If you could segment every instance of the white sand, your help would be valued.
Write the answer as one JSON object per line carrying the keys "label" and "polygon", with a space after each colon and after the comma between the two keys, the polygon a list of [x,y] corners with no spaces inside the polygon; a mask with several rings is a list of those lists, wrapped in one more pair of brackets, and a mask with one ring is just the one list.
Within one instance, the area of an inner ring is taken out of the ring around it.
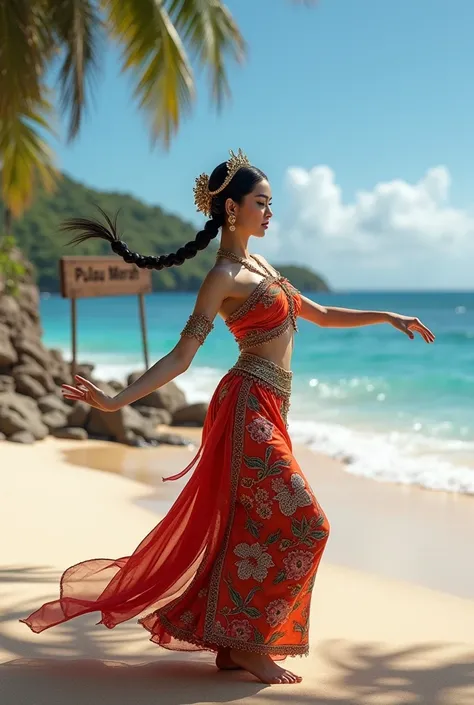
{"label": "white sand", "polygon": [[[277,703],[289,698],[296,704],[329,705],[399,705],[406,703],[421,705],[472,705],[474,701],[474,601],[355,569],[333,565],[324,556],[314,591],[311,624],[311,656],[306,659],[287,659],[287,664],[305,677],[301,686],[263,686],[246,673],[219,673],[213,667],[211,654],[174,654],[152,645],[145,630],[133,621],[111,630],[95,625],[98,615],[81,618],[36,635],[18,621],[45,601],[56,597],[59,573],[74,562],[94,557],[126,556],[158,521],[157,516],[136,502],[150,496],[150,487],[116,475],[66,464],[63,454],[85,446],[78,443],[48,440],[32,447],[0,443],[1,496],[0,501],[0,594],[1,614],[0,639],[0,701],[2,705],[169,705],[236,702]],[[183,450],[162,448],[145,452],[167,468],[183,461]],[[353,479],[337,472],[332,483],[335,495],[347,502]],[[384,514],[377,514],[383,536]],[[333,511],[332,526],[338,520]],[[326,485],[327,498],[333,497]]]}

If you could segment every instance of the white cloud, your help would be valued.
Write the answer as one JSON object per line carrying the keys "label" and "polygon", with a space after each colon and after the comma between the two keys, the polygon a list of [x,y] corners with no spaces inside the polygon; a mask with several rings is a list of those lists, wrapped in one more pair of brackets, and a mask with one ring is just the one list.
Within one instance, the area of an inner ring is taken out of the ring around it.
{"label": "white cloud", "polygon": [[289,169],[286,176],[284,213],[278,221],[273,223],[262,246],[262,252],[274,261],[307,264],[324,275],[335,288],[457,289],[474,287],[474,216],[449,204],[450,174],[444,165],[432,168],[414,185],[400,179],[379,183],[370,191],[357,192],[353,203],[344,203],[342,190],[336,182],[334,173],[328,166],[320,165],[310,170],[294,167]]}

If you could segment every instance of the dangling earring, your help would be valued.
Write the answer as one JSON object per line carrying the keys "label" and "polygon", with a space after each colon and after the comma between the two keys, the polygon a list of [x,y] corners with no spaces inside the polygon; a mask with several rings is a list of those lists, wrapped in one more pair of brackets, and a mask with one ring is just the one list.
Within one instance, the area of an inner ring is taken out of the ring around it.
{"label": "dangling earring", "polygon": [[236,228],[235,227],[236,217],[234,214],[230,214],[229,217],[229,224],[230,222],[229,230],[232,232],[234,232]]}

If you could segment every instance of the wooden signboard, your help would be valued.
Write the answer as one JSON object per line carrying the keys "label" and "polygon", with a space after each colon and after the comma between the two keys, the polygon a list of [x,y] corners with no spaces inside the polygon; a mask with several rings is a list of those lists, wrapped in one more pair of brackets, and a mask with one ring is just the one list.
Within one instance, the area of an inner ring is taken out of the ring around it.
{"label": "wooden signboard", "polygon": [[61,258],[61,292],[63,297],[73,299],[88,297],[113,296],[119,295],[142,294],[150,293],[152,289],[151,270],[139,268],[132,264],[128,264],[116,256],[110,257],[100,257],[84,256],[80,257],[68,256]]}
{"label": "wooden signboard", "polygon": [[116,256],[109,257],[81,256],[66,256],[60,259],[60,271],[61,293],[63,297],[71,299],[72,349],[72,374],[76,374],[77,360],[77,307],[76,302],[78,298],[126,295],[139,295],[139,309],[145,364],[147,370],[149,366],[149,359],[147,342],[144,294],[152,292],[151,270],[138,268],[133,264],[126,263]]}

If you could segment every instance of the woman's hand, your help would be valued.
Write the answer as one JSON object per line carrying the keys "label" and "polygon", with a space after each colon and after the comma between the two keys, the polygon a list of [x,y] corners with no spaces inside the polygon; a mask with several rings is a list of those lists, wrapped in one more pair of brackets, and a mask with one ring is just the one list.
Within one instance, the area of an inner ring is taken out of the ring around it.
{"label": "woman's hand", "polygon": [[105,393],[88,380],[78,375],[75,375],[76,387],[65,384],[62,385],[62,393],[64,398],[76,401],[83,401],[91,406],[103,411],[110,412],[118,410],[119,407],[114,399]]}
{"label": "woman's hand", "polygon": [[434,334],[423,324],[422,324],[418,318],[406,316],[394,313],[388,313],[388,322],[396,328],[407,335],[411,339],[415,338],[413,331],[419,332],[423,339],[428,343],[434,342],[435,338]]}

